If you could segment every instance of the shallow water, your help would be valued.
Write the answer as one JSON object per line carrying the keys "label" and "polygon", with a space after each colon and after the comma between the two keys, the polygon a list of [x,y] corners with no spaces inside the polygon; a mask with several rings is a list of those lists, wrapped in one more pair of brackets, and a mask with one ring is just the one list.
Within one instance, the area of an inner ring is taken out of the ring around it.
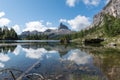
{"label": "shallow water", "polygon": [[9,45],[1,45],[0,48],[0,80],[119,80],[120,78],[119,74],[120,72],[120,63],[119,59],[120,55],[119,51],[109,51],[109,49],[105,50],[104,49],[103,47],[87,47],[81,48],[75,44],[66,45],[62,45],[58,43],[28,43],[18,44],[20,43],[14,44],[14,45],[10,43]]}

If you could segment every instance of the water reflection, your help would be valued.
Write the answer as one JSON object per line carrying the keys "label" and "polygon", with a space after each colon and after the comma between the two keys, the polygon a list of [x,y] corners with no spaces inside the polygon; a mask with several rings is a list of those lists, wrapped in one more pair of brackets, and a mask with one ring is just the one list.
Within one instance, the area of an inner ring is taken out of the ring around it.
{"label": "water reflection", "polygon": [[65,55],[62,57],[66,60],[73,61],[77,64],[79,65],[82,64],[88,64],[93,65],[93,61],[92,56],[91,56],[88,54],[79,50],[80,49],[74,49],[76,50],[71,50]]}
{"label": "water reflection", "polygon": [[[74,78],[72,77],[78,75],[80,76],[82,74],[94,76],[98,75],[98,79],[101,77],[99,76],[103,76],[103,75],[98,68],[93,65],[93,60],[92,56],[91,56],[88,54],[84,52],[83,52],[79,49],[74,49],[70,50],[65,54],[61,56],[60,57],[60,52],[58,52],[59,50],[58,51],[54,50],[48,50],[44,48],[41,48],[35,49],[31,47],[27,48],[26,49],[24,46],[23,51],[25,51],[25,54],[26,58],[34,59],[38,59],[39,62],[33,66],[35,67],[29,72],[32,73],[38,73],[43,75],[47,78],[57,78],[54,76],[61,76],[63,80],[70,80]],[[75,77],[79,79],[81,77]],[[52,77],[53,76],[55,77]]]}
{"label": "water reflection", "polygon": [[6,62],[10,60],[10,57],[8,55],[4,54],[1,54],[0,52],[0,67],[4,68],[2,67],[6,66],[2,63],[5,62]]}
{"label": "water reflection", "polygon": [[0,67],[3,68],[4,66],[4,64],[0,62]]}
{"label": "water reflection", "polygon": [[18,45],[2,45],[4,46],[0,46],[0,52],[4,54],[7,54],[9,52],[13,52],[14,50],[17,46]]}
{"label": "water reflection", "polygon": [[18,55],[19,55],[21,48],[20,44],[19,46],[18,44],[17,46],[12,53],[17,56]]}
{"label": "water reflection", "polygon": [[[50,79],[55,80],[108,80],[108,79],[112,80],[114,78],[110,78],[112,73],[110,73],[109,72],[111,69],[111,72],[113,71],[116,77],[116,75],[118,76],[114,71],[118,70],[118,71],[120,70],[116,68],[115,64],[119,64],[116,62],[119,61],[119,55],[117,56],[108,54],[110,55],[97,54],[98,53],[99,53],[97,49],[94,48],[93,49],[91,47],[90,49],[86,48],[85,49],[83,48],[82,50],[78,48],[73,46],[74,45],[70,46],[68,45],[67,47],[63,45],[57,44],[52,44],[54,43],[48,44],[34,44],[28,43],[30,44],[21,44],[2,46],[0,48],[0,70],[8,68],[11,68],[12,70],[17,69],[24,72],[16,76],[18,77],[15,78],[20,78],[20,76],[22,80],[22,77],[30,75],[32,73],[34,73],[42,75],[45,79],[46,80]],[[110,56],[113,60],[113,58],[117,58],[112,61],[115,63],[111,63],[108,61],[111,61]],[[3,76],[2,78],[0,73],[0,79],[3,79]],[[98,49],[103,49],[99,51],[101,51],[104,49],[100,48]],[[95,53],[94,49],[96,50],[96,53]],[[108,73],[111,74],[109,76]],[[119,65],[116,66],[119,67]],[[33,79],[36,80],[38,79]],[[115,80],[117,80],[116,78]],[[14,71],[13,72],[14,74]]]}
{"label": "water reflection", "polygon": [[93,57],[94,61],[93,61],[95,66],[97,66],[104,74],[105,75],[107,76],[109,80],[119,80],[120,78],[120,73],[119,75],[120,71],[120,50],[118,49],[109,48],[99,47],[89,47],[91,48],[86,48],[82,49],[86,52],[89,52]]}
{"label": "water reflection", "polygon": [[[47,50],[43,48],[33,49],[32,48],[28,49],[23,48],[23,52],[24,50],[26,54],[26,57],[33,59],[41,59],[41,61],[44,57],[48,58],[52,57],[52,56],[56,58],[56,56],[53,56],[53,54],[57,54],[59,52],[57,51],[52,50],[54,51],[47,51]],[[51,53],[52,55],[50,55]]]}
{"label": "water reflection", "polygon": [[10,57],[6,54],[13,51],[14,51],[14,50],[16,47],[16,45],[10,46],[6,45],[8,46],[0,46],[0,68],[4,68],[5,64],[4,63],[10,60]]}

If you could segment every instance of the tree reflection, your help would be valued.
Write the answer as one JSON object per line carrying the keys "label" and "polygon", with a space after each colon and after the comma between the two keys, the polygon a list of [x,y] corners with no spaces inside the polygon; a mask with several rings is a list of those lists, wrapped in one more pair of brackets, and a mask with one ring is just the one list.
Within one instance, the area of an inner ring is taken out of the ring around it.
{"label": "tree reflection", "polygon": [[85,51],[90,53],[88,54],[91,54],[94,58],[94,64],[98,67],[99,67],[102,72],[107,76],[109,80],[119,80],[120,78],[119,74],[120,72],[120,50],[111,48],[97,47],[92,47],[94,48],[90,47],[92,48],[82,49]]}
{"label": "tree reflection", "polygon": [[75,45],[76,44],[71,44],[67,45],[69,44],[65,45],[61,45],[60,43],[39,43],[35,44],[37,43],[33,43],[31,44],[26,44],[22,45],[21,44],[22,48],[28,49],[32,49],[36,50],[40,48],[44,48],[49,51],[51,50],[55,50],[59,52],[61,57],[63,55],[64,55],[69,52],[69,50],[73,49]]}
{"label": "tree reflection", "polygon": [[[96,54],[92,52],[94,52],[96,48],[91,49],[85,48],[87,49],[82,49],[82,52],[81,49],[74,47],[74,45],[63,45],[51,43],[47,43],[41,44],[37,43],[37,44],[32,43],[28,44],[27,43],[23,44],[20,44],[22,45],[16,44],[18,45],[16,49],[16,45],[5,46],[1,46],[0,48],[1,56],[4,58],[0,58],[4,64],[5,65],[7,65],[4,68],[8,67],[12,65],[16,65],[17,66],[11,68],[19,67],[20,66],[19,70],[22,71],[20,70],[24,71],[20,73],[19,76],[14,76],[17,78],[15,79],[21,80],[18,78],[25,78],[25,79],[22,80],[30,80],[24,77],[28,77],[32,80],[37,80],[36,77],[40,78],[41,74],[44,78],[43,80],[82,80],[107,80],[107,79],[104,75],[108,71],[103,71],[106,70],[108,66],[106,68],[105,64],[109,65],[109,63],[102,62],[105,61],[109,61],[109,59],[105,58],[109,55],[106,56],[102,54],[97,54],[98,52],[98,50],[96,50]],[[8,74],[16,73],[16,71],[10,69]],[[8,55],[6,54],[10,52],[14,54],[11,55],[11,54]],[[98,66],[98,63],[100,63],[100,66]],[[117,68],[113,69],[113,71]],[[10,72],[11,70],[12,72],[12,73]],[[87,54],[90,53],[92,54]],[[0,74],[1,75],[3,72]],[[93,58],[94,56],[94,60]],[[118,58],[117,56],[116,58]],[[0,78],[2,78],[1,76]],[[9,78],[8,80],[10,80]],[[2,54],[3,53],[5,54]],[[102,70],[99,70],[100,69]]]}
{"label": "tree reflection", "polygon": [[4,46],[0,46],[0,53],[7,54],[9,52],[13,52],[17,46],[18,45],[8,45]]}

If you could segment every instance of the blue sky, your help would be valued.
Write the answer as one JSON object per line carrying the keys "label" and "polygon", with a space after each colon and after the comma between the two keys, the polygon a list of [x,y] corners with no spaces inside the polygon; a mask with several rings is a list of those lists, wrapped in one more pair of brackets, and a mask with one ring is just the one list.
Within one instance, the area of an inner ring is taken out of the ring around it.
{"label": "blue sky", "polygon": [[0,26],[6,25],[6,26],[14,28],[19,35],[22,31],[32,31],[34,30],[43,31],[49,28],[54,29],[58,28],[60,22],[62,22],[68,26],[69,26],[69,28],[73,30],[78,31],[86,27],[92,23],[93,17],[93,16],[101,10],[106,4],[109,0],[0,0]]}

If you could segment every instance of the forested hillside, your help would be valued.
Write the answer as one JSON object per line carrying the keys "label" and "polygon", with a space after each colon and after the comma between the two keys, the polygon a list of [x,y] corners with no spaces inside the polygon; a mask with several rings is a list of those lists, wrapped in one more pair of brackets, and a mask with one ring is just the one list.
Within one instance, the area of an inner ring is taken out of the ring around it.
{"label": "forested hillside", "polygon": [[9,29],[7,28],[9,27],[4,26],[2,29],[0,26],[0,40],[17,40],[18,39],[18,35],[17,34],[13,28]]}

